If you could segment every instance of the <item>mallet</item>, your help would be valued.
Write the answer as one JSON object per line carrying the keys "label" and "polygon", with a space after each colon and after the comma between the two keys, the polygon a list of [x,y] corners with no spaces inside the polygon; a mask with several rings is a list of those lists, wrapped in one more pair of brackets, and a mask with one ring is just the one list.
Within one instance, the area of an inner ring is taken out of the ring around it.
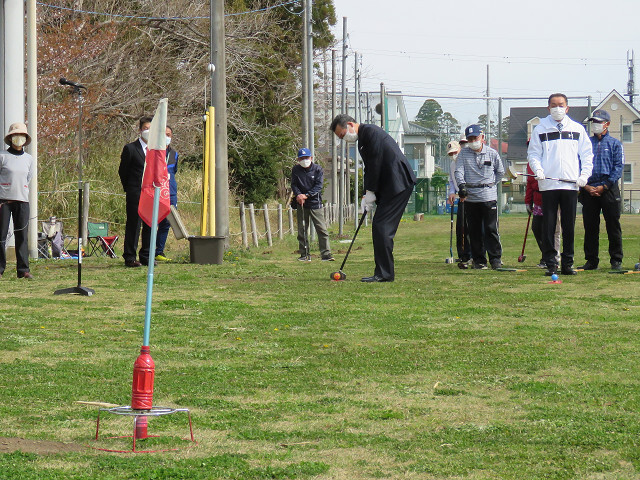
{"label": "mallet", "polygon": [[522,263],[523,262],[525,261],[526,257],[524,253],[529,229],[531,218],[532,213],[530,211],[528,218],[527,225],[524,238],[521,255],[518,258],[518,262]]}
{"label": "mallet", "polygon": [[[510,165],[505,172],[508,178],[512,180],[516,179],[518,175],[523,176],[527,176],[534,177],[537,175],[532,174],[516,172],[514,167]],[[550,177],[545,177],[546,180],[552,180],[564,182],[569,183],[576,184],[576,180],[563,179]]]}
{"label": "mallet", "polygon": [[362,215],[360,219],[353,237],[347,252],[339,270],[330,274],[331,280],[338,281],[346,280],[346,274],[342,270],[346,263],[348,257],[356,238],[361,226],[363,224],[367,214],[366,210]]}
{"label": "mallet", "polygon": [[452,202],[451,207],[451,219],[450,240],[450,255],[445,261],[446,264],[450,264],[454,263],[453,251],[452,249],[453,237],[454,215],[454,205]]}

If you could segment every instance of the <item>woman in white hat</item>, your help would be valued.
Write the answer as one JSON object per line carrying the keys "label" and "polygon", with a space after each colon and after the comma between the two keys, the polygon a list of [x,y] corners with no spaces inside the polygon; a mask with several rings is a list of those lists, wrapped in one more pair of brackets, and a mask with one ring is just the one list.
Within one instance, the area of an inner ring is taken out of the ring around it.
{"label": "woman in white hat", "polygon": [[0,152],[0,278],[6,267],[6,251],[5,246],[11,216],[13,219],[17,268],[17,278],[32,278],[29,268],[28,250],[29,198],[29,185],[33,172],[33,158],[22,148],[30,143],[31,139],[24,123],[13,123],[4,139],[5,143],[9,146],[7,150]]}

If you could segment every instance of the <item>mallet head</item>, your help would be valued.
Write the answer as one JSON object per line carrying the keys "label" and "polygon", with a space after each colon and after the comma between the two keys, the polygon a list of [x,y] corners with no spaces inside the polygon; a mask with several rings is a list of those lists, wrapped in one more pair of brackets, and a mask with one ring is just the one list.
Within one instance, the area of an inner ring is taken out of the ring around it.
{"label": "mallet head", "polygon": [[454,263],[454,258],[452,257],[450,257],[445,260],[446,265],[447,264],[451,264]]}
{"label": "mallet head", "polygon": [[339,281],[346,280],[346,274],[341,271],[338,271],[331,273],[330,278],[335,281]]}
{"label": "mallet head", "polygon": [[522,263],[523,262],[526,260],[526,255],[520,255],[518,258],[518,262]]}

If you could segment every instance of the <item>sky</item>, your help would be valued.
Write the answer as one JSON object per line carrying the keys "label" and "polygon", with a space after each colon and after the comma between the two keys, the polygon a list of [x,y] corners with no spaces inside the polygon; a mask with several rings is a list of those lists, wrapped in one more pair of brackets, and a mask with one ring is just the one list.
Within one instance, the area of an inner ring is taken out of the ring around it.
{"label": "sky", "polygon": [[[489,65],[489,92],[491,97],[541,97],[545,100],[503,100],[503,116],[507,116],[511,106],[546,106],[546,97],[558,91],[567,94],[570,105],[587,105],[586,96],[591,95],[593,107],[614,89],[625,95],[628,81],[627,52],[635,51],[636,71],[640,70],[640,0],[580,0],[538,1],[490,0],[486,2],[461,0],[334,0],[338,21],[333,30],[342,53],[343,17],[347,18],[348,43],[347,76],[353,79],[354,51],[362,56],[362,91],[379,91],[381,81],[390,90],[424,97],[404,97],[408,113],[412,121],[425,99],[441,96],[483,97],[487,89],[487,65]],[[463,127],[477,121],[478,115],[486,113],[486,100],[436,99],[446,111],[450,111]],[[497,118],[498,102],[491,102],[491,116]],[[640,74],[636,74],[636,92],[640,93]],[[635,106],[640,105],[640,98],[636,98]]]}

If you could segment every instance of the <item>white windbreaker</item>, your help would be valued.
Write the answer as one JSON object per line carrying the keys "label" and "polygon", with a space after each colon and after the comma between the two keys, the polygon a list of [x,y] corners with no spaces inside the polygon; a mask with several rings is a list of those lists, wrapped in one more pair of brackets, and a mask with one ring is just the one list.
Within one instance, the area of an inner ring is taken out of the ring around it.
{"label": "white windbreaker", "polygon": [[[592,144],[584,127],[567,116],[562,121],[562,133],[558,132],[557,122],[549,115],[536,126],[531,137],[527,155],[529,164],[535,174],[539,168],[543,170],[545,177],[550,177],[575,181],[582,175],[588,178],[591,174],[593,166],[593,159]],[[567,189],[571,190],[579,190],[575,183],[571,183],[545,179],[538,182],[540,191]]]}

